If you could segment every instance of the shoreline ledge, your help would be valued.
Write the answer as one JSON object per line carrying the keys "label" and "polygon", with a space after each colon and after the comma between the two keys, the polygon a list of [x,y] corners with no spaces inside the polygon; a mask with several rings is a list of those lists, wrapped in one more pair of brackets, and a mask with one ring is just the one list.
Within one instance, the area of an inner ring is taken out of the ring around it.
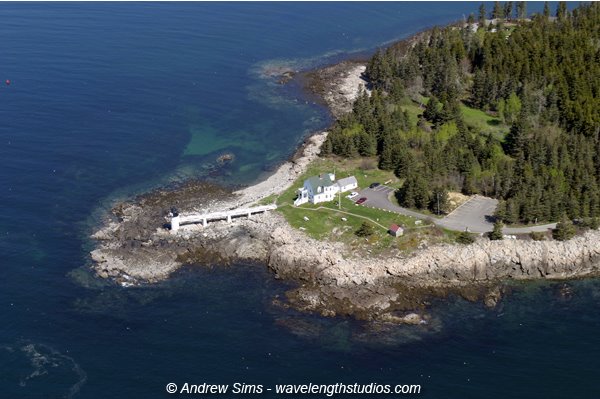
{"label": "shoreline ledge", "polygon": [[[112,279],[124,286],[157,282],[165,279],[185,264],[231,264],[237,262],[264,264],[279,278],[296,282],[297,286],[287,293],[287,302],[279,304],[310,312],[317,312],[325,316],[348,315],[359,319],[406,324],[428,324],[428,317],[424,312],[430,299],[455,294],[470,300],[481,300],[489,307],[494,307],[504,294],[506,280],[566,280],[600,275],[600,231],[589,231],[568,241],[532,241],[514,240],[492,241],[481,238],[471,245],[443,244],[417,250],[408,255],[359,257],[342,243],[316,240],[289,225],[280,213],[272,212],[236,219],[231,223],[211,222],[206,228],[199,225],[185,225],[174,235],[165,226],[167,213],[173,205],[182,211],[223,210],[251,204],[288,189],[318,155],[328,132],[319,132],[307,138],[291,159],[283,164],[264,181],[233,192],[207,183],[193,182],[176,189],[159,190],[116,205],[99,230],[91,236],[97,247],[91,252],[92,268],[99,277]],[[321,95],[336,117],[349,111],[361,85],[367,85],[363,78],[364,64],[346,61],[310,73],[314,92]],[[415,35],[405,42],[414,43]]]}

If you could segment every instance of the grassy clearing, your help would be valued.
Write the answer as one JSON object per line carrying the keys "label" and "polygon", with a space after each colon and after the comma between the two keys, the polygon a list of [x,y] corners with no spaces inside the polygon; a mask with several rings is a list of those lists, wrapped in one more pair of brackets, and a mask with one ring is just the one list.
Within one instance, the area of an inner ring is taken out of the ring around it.
{"label": "grassy clearing", "polygon": [[418,104],[414,103],[409,103],[411,104],[404,104],[400,105],[400,108],[404,111],[406,111],[409,117],[411,127],[416,127],[418,122],[419,116],[425,111]]}
{"label": "grassy clearing", "polygon": [[[509,130],[510,127],[503,123],[500,119],[485,112],[474,108],[469,107],[465,104],[461,104],[461,110],[466,124],[481,133],[490,133],[501,140]],[[407,111],[410,119],[410,123],[412,127],[417,127],[418,117],[425,111],[416,102],[401,104],[400,109]],[[427,97],[422,97],[422,104],[426,105],[429,100]]]}
{"label": "grassy clearing", "polygon": [[465,122],[468,125],[480,132],[493,134],[496,138],[502,139],[509,129],[509,127],[503,123],[496,117],[490,115],[480,110],[469,107],[465,105],[461,105],[461,108]]}

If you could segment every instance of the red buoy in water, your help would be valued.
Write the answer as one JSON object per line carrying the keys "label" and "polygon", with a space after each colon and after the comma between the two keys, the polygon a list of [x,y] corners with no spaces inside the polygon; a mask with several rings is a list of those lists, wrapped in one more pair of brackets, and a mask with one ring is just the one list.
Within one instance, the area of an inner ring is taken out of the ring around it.
{"label": "red buoy in water", "polygon": [[5,83],[7,84],[5,85],[10,85],[11,81],[8,79],[6,79]]}

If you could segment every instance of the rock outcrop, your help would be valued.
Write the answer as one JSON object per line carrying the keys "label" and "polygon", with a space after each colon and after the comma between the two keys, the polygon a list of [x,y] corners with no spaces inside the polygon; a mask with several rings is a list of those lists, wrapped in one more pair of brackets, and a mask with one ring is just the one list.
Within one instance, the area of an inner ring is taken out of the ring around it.
{"label": "rock outcrop", "polygon": [[280,278],[298,282],[298,287],[289,292],[288,299],[297,308],[326,315],[347,314],[362,318],[390,318],[395,312],[419,309],[426,298],[455,292],[471,299],[482,299],[490,307],[496,306],[501,297],[500,284],[506,280],[567,279],[598,275],[600,270],[600,231],[591,231],[565,242],[517,240],[491,241],[483,237],[471,245],[442,245],[416,251],[413,255],[370,258],[357,257],[341,243],[318,241],[291,227],[280,214],[274,212],[245,219],[237,219],[231,224],[216,222],[203,229],[200,225],[182,226],[176,236],[158,225],[136,233],[134,238],[126,231],[128,223],[112,224],[96,235],[105,243],[91,253],[98,276],[116,278],[125,283],[159,281],[186,263],[226,263],[247,261],[266,264]]}

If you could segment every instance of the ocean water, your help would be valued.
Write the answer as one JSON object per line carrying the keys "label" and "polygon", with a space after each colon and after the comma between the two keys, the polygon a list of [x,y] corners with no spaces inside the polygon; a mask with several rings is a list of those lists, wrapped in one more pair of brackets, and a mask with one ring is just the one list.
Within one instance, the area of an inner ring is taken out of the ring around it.
{"label": "ocean water", "polygon": [[[347,57],[356,57],[432,25],[448,23],[476,11],[477,3],[29,3],[0,3],[0,81],[11,80],[0,87],[0,398],[167,398],[166,383],[274,384],[279,383],[358,383],[423,384],[422,398],[597,398],[600,393],[599,371],[600,283],[596,280],[572,282],[573,297],[563,298],[556,284],[519,284],[498,309],[491,311],[454,297],[431,305],[432,323],[426,327],[375,327],[345,318],[325,319],[280,308],[272,301],[289,287],[259,265],[236,265],[229,267],[189,267],[161,285],[125,289],[92,277],[88,271],[89,234],[111,202],[159,185],[197,176],[226,184],[247,184],[259,179],[291,153],[307,134],[330,124],[330,115],[293,83],[282,86],[270,74],[282,68],[304,70]],[[236,160],[224,168],[214,168],[215,158],[226,151],[235,154]],[[541,3],[527,5],[533,12]]]}

